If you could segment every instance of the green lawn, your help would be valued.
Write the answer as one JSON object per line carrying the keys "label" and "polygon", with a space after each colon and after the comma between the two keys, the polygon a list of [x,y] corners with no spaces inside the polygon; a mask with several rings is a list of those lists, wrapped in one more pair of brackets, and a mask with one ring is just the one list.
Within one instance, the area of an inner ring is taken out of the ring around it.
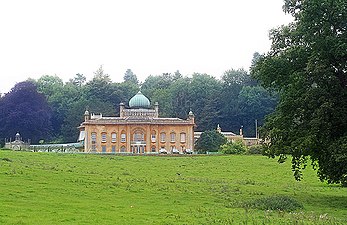
{"label": "green lawn", "polygon": [[[319,181],[314,171],[307,169],[304,174],[304,181],[296,182],[292,176],[290,161],[279,165],[276,160],[260,156],[194,156],[180,157],[158,156],[124,156],[42,153],[0,151],[0,224],[253,224],[347,224],[347,189],[336,185],[328,185]],[[280,196],[287,196],[296,200],[304,207],[293,212],[273,210],[265,210],[246,207],[247,203],[273,195]]]}

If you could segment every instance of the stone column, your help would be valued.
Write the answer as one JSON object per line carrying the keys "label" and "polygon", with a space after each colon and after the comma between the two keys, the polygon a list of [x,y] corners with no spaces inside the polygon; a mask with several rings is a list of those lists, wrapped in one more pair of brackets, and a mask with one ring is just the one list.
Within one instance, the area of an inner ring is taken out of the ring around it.
{"label": "stone column", "polygon": [[120,108],[120,118],[123,118],[124,116],[124,106],[125,108],[124,103],[121,103],[119,104]]}

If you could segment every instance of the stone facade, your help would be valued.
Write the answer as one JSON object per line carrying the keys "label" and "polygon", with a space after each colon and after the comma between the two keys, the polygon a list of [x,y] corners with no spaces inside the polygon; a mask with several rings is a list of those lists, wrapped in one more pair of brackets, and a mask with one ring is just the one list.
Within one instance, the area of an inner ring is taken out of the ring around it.
{"label": "stone facade", "polygon": [[120,105],[120,117],[105,117],[101,115],[90,114],[87,110],[84,115],[86,120],[79,126],[80,132],[79,141],[84,143],[84,152],[120,153],[127,153],[142,154],[166,152],[169,153],[183,153],[188,150],[193,151],[194,145],[194,116],[191,111],[186,120],[178,118],[163,118],[159,117],[159,106],[157,102],[152,109],[148,99],[139,92],[129,102],[130,107],[126,107],[122,102]]}
{"label": "stone facade", "polygon": [[23,141],[20,134],[18,132],[15,136],[15,140],[14,141],[8,140],[10,141],[5,140],[5,146],[3,146],[7,149],[18,150],[25,150],[29,149],[30,145],[30,141],[26,142]]}

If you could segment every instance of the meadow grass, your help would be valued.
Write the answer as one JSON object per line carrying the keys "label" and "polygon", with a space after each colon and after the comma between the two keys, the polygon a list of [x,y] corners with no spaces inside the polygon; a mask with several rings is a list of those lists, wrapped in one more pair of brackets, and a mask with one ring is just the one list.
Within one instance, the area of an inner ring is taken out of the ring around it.
{"label": "meadow grass", "polygon": [[[260,156],[239,155],[227,156],[192,156],[180,157],[158,156],[129,156],[39,153],[8,151],[0,151],[0,224],[253,224],[347,224],[347,189],[336,185],[329,185],[318,180],[315,171],[309,168],[304,173],[303,181],[295,181],[292,175],[290,161],[279,165],[276,160]],[[254,202],[274,202],[281,204],[281,198],[295,201],[300,206],[294,210],[281,210],[252,207]]]}

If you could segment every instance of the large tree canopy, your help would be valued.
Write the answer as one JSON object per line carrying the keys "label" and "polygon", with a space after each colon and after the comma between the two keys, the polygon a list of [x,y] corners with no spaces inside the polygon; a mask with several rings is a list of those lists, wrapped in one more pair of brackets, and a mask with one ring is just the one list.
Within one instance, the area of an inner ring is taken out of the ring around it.
{"label": "large tree canopy", "polygon": [[259,79],[264,86],[270,89],[278,91],[280,95],[280,101],[275,113],[268,117],[264,129],[264,136],[270,140],[267,153],[271,156],[279,155],[281,160],[285,158],[285,154],[292,154],[292,168],[297,179],[302,178],[301,170],[306,166],[307,158],[311,158],[314,165],[318,165],[318,174],[321,180],[326,180],[331,183],[340,183],[347,184],[347,66],[347,0],[285,0],[284,11],[291,14],[294,18],[294,22],[290,24],[271,31],[270,36],[272,43],[271,51],[260,58],[252,70],[255,77]]}
{"label": "large tree canopy", "polygon": [[216,130],[203,131],[200,137],[196,142],[195,146],[197,151],[200,153],[205,153],[209,151],[212,152],[217,152],[220,150],[220,146],[227,143],[227,138]]}
{"label": "large tree canopy", "polygon": [[31,139],[32,143],[37,143],[41,139],[45,139],[50,137],[52,129],[51,122],[51,112],[44,95],[37,92],[35,84],[28,81],[27,81],[16,84],[15,86],[10,92],[0,99],[0,136],[8,138],[13,137],[19,131],[24,139]]}

